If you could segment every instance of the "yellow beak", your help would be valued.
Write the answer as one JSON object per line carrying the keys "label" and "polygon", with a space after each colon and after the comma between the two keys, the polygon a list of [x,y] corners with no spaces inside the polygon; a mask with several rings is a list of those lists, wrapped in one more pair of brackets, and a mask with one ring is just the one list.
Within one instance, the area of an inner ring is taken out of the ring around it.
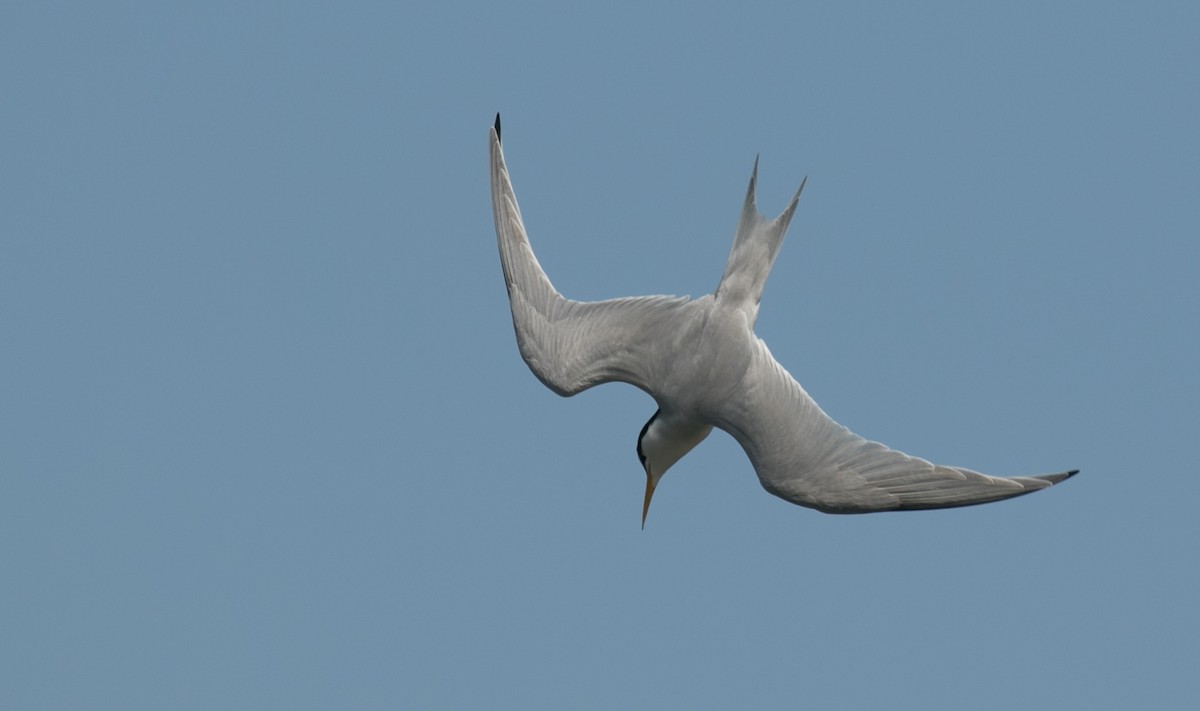
{"label": "yellow beak", "polygon": [[642,519],[642,527],[644,531],[645,522],[652,496],[656,486],[648,470],[647,472],[647,482],[644,501]]}

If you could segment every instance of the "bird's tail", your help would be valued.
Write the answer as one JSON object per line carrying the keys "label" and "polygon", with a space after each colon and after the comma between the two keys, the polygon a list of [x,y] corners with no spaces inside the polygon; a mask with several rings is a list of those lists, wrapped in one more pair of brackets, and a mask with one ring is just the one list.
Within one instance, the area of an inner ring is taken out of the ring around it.
{"label": "bird's tail", "polygon": [[756,187],[758,162],[756,158],[740,218],[736,230],[734,240],[721,281],[715,293],[717,301],[746,311],[753,326],[766,281],[779,250],[805,184],[805,179],[783,212],[772,221],[758,212],[756,205]]}

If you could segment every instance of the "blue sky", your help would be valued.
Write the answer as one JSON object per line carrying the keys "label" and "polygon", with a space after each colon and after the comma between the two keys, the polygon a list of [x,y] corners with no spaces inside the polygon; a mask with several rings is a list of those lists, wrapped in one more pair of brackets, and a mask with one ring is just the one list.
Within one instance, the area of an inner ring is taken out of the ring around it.
{"label": "blue sky", "polygon": [[[394,708],[1183,708],[1200,692],[1195,439],[1200,357],[1198,219],[1200,12],[1190,3],[819,4],[750,2],[709,10],[682,4],[439,3],[134,3],[10,4],[0,11],[0,566],[0,707],[29,709]],[[642,392],[613,384],[564,401],[540,385],[520,360],[511,329],[488,203],[486,133],[496,111],[504,114],[506,155],[534,247],[558,288],[574,298],[711,291],[720,275],[753,159],[761,154],[759,207],[776,214],[805,175],[809,182],[765,294],[757,332],[828,413],[860,434],[932,460],[1004,475],[1083,469],[1071,482],[1027,498],[963,510],[833,518],[767,496],[733,439],[716,432],[665,477],[643,532],[636,434],[655,406]]]}

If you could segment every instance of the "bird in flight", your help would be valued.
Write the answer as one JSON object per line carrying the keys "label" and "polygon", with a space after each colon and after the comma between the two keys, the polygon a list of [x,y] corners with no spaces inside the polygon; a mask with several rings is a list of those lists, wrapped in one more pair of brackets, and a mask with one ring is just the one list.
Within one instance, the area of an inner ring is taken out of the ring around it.
{"label": "bird in flight", "polygon": [[1047,488],[1076,474],[1078,470],[1037,476],[995,477],[962,468],[934,464],[860,437],[828,416],[774,357],[753,331],[764,286],[804,187],[803,182],[781,215],[771,221],[756,208],[756,160],[726,266],[715,293],[701,297],[642,296],[583,303],[565,298],[555,288],[536,259],[526,233],[504,159],[498,114],[490,133],[491,194],[499,250],[519,351],[534,375],[557,395],[570,396],[598,384],[615,381],[631,384],[653,397],[659,407],[638,433],[636,452],[647,477],[641,521],[643,529],[651,499],[663,475],[716,427],[732,435],[745,451],[765,490],[787,501],[828,513],[844,514],[957,507],[1003,500]]}

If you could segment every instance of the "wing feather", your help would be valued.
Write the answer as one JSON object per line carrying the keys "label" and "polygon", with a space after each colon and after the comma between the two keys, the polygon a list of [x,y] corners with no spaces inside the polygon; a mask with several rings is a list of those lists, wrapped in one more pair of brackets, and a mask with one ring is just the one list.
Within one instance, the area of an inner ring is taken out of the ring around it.
{"label": "wing feather", "polygon": [[627,382],[653,394],[669,365],[660,358],[649,357],[649,351],[661,338],[684,325],[691,299],[681,297],[653,296],[625,298],[594,302],[568,300],[557,291],[538,262],[527,236],[505,163],[498,132],[494,127],[490,132],[491,190],[498,245],[519,349],[530,370],[551,390],[566,397],[597,384],[613,381]]}
{"label": "wing feather", "polygon": [[990,476],[963,468],[937,465],[862,438],[831,419],[774,358],[760,338],[743,385],[715,419],[715,425],[729,432],[745,449],[765,489],[788,501],[830,513],[863,513],[880,511],[958,507],[1001,500],[1043,489],[1074,475],[1076,471],[1048,475],[1005,478]]}

